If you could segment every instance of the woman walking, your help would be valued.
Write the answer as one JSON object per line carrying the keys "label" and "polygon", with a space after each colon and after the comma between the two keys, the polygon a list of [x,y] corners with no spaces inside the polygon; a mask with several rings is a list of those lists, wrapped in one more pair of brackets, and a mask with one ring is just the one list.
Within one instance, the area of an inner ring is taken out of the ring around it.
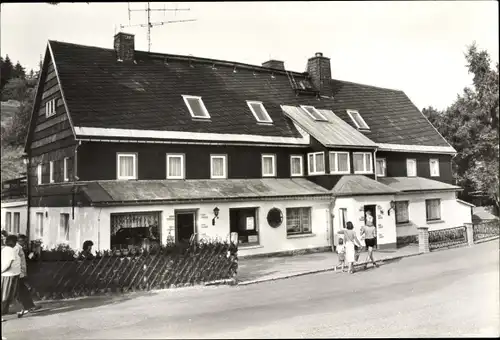
{"label": "woman walking", "polygon": [[346,223],[346,230],[342,230],[338,231],[338,234],[343,234],[345,243],[345,260],[348,264],[348,272],[352,274],[354,271],[353,265],[355,261],[355,252],[356,254],[355,245],[361,248],[361,244],[354,230],[353,224],[350,221]]}
{"label": "woman walking", "polygon": [[18,282],[21,271],[21,261],[19,255],[14,249],[17,243],[17,237],[14,235],[10,235],[6,237],[5,246],[1,251],[1,267],[2,271],[1,276],[2,305],[1,306],[2,322],[4,322],[3,316],[8,314],[10,305],[17,296]]}
{"label": "woman walking", "polygon": [[[364,236],[365,242],[366,247],[368,251],[368,259],[370,259],[372,263],[375,267],[379,267],[378,266],[374,259],[373,254],[373,249],[376,244],[376,228],[373,223],[373,216],[371,216],[371,212],[367,210],[366,217],[366,224],[362,227],[360,231],[362,236]],[[365,269],[367,268],[367,264],[365,264]]]}
{"label": "woman walking", "polygon": [[30,293],[26,284],[27,276],[27,267],[24,249],[26,245],[27,237],[24,235],[19,235],[17,244],[15,248],[20,258],[21,262],[21,273],[19,277],[18,294],[18,300],[24,308],[21,311],[17,313],[18,318],[20,318],[26,314],[37,310],[41,308],[40,306],[35,306]]}

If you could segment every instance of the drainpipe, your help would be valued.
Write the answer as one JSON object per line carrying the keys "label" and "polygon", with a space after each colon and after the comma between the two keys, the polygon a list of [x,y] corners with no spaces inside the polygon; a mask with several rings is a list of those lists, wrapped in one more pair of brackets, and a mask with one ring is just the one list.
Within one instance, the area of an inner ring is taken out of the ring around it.
{"label": "drainpipe", "polygon": [[454,158],[458,155],[457,154],[456,152],[451,158],[451,160],[450,164],[452,176],[454,177],[454,184],[457,185],[457,180],[453,173],[453,162]]}
{"label": "drainpipe", "polygon": [[330,217],[330,228],[331,244],[331,248],[333,253],[335,251],[334,234],[335,236],[334,229],[334,221],[333,223],[334,217],[334,209],[335,205],[336,197],[332,195],[331,197],[329,209]]}
{"label": "drainpipe", "polygon": [[27,195],[27,219],[26,234],[28,242],[28,248],[30,244],[30,201],[31,195],[30,184],[31,186],[30,179],[30,175],[31,155],[29,151],[28,152],[26,159],[26,175]]}
{"label": "drainpipe", "polygon": [[74,159],[74,172],[73,179],[72,198],[72,217],[73,221],[75,217],[74,215],[75,205],[75,201],[76,191],[77,189],[75,185],[77,180],[79,179],[77,173],[77,161],[78,149],[81,144],[81,141],[78,141],[78,143],[75,148]]}
{"label": "drainpipe", "polygon": [[100,250],[100,217],[102,210],[102,209],[101,207],[98,215],[98,229],[97,246],[99,252]]}
{"label": "drainpipe", "polygon": [[376,166],[377,162],[376,164],[376,156],[377,150],[375,147],[374,153],[374,157],[373,164],[375,177],[375,181],[377,181],[377,175],[376,170],[377,172]]}

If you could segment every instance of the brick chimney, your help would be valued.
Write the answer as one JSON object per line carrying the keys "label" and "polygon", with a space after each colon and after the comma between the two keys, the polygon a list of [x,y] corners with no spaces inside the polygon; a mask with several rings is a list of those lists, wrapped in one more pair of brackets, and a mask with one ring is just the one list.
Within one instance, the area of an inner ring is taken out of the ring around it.
{"label": "brick chimney", "polygon": [[320,91],[325,88],[328,83],[331,79],[331,74],[330,59],[323,56],[323,53],[317,52],[313,58],[309,58],[307,65],[307,71],[311,77],[313,85]]}
{"label": "brick chimney", "polygon": [[118,61],[129,62],[134,61],[134,35],[126,33],[120,32],[114,36],[114,49],[116,53],[116,57]]}
{"label": "brick chimney", "polygon": [[270,60],[263,63],[262,64],[263,67],[272,68],[274,69],[285,70],[284,63],[283,61],[275,60]]}

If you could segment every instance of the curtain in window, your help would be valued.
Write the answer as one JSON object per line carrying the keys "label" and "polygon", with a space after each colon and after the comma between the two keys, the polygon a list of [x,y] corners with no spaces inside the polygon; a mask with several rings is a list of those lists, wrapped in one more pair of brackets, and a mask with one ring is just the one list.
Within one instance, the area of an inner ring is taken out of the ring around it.
{"label": "curtain in window", "polygon": [[70,241],[69,240],[69,214],[60,214],[60,240]]}
{"label": "curtain in window", "polygon": [[168,176],[171,177],[182,177],[182,159],[181,155],[176,157],[169,157],[169,163]]}
{"label": "curtain in window", "polygon": [[409,221],[408,205],[408,201],[398,201],[400,202],[396,202],[396,223],[404,223]]}
{"label": "curtain in window", "polygon": [[160,226],[160,212],[147,212],[143,213],[116,214],[111,214],[111,236],[115,235],[120,229],[125,228],[142,228],[151,227],[156,228]]}
{"label": "curtain in window", "polygon": [[308,166],[309,172],[314,172],[314,155],[310,154],[308,157]]}
{"label": "curtain in window", "polygon": [[322,153],[320,154],[316,154],[315,157],[316,168],[316,172],[324,172],[325,170],[325,165],[324,154]]}
{"label": "curtain in window", "polygon": [[330,153],[329,162],[330,171],[338,171],[337,168],[337,156],[339,156],[335,153]]}
{"label": "curtain in window", "polygon": [[344,172],[348,171],[349,167],[348,160],[348,154],[342,153],[343,154],[338,154],[338,171],[343,172]]}
{"label": "curtain in window", "polygon": [[306,207],[304,208],[290,208],[286,209],[287,219],[287,234],[307,233],[311,232],[310,213],[310,208]]}
{"label": "curtain in window", "polygon": [[13,219],[14,225],[14,233],[19,234],[20,232],[20,213],[14,213],[14,221]]}
{"label": "curtain in window", "polygon": [[365,171],[371,171],[372,169],[372,164],[371,159],[372,161],[371,155],[370,153],[366,153],[365,155],[364,153],[365,163]]}
{"label": "curtain in window", "polygon": [[11,226],[12,221],[12,217],[10,212],[7,212],[6,215],[6,229],[10,234],[12,231],[12,224]]}
{"label": "curtain in window", "polygon": [[435,199],[431,200],[426,200],[427,220],[438,220],[441,218],[440,213],[440,200],[438,199]]}
{"label": "curtain in window", "polygon": [[376,171],[378,176],[379,175],[385,176],[385,161],[383,160],[377,160],[376,164],[377,168]]}
{"label": "curtain in window", "polygon": [[340,221],[340,227],[344,229],[346,228],[347,218],[347,209],[345,208],[341,208],[339,209]]}
{"label": "curtain in window", "polygon": [[120,167],[120,177],[133,177],[134,175],[134,157],[132,156],[121,156],[119,157]]}
{"label": "curtain in window", "polygon": [[363,160],[363,155],[361,154],[355,154],[353,155],[354,165],[354,170],[357,171],[364,171]]}
{"label": "curtain in window", "polygon": [[416,162],[413,160],[407,160],[407,176],[416,176]]}
{"label": "curtain in window", "polygon": [[273,166],[274,166],[272,157],[264,157],[263,160],[263,173],[266,175],[273,175],[274,171]]}
{"label": "curtain in window", "polygon": [[293,157],[291,163],[292,161],[292,172],[291,170],[292,175],[298,175],[302,173],[301,164],[301,159],[296,157]]}
{"label": "curtain in window", "polygon": [[221,157],[216,157],[212,158],[212,176],[216,177],[220,177],[224,176],[224,159]]}
{"label": "curtain in window", "polygon": [[43,213],[37,213],[36,216],[37,216],[37,220],[35,233],[37,238],[43,237]]}
{"label": "curtain in window", "polygon": [[436,160],[433,160],[430,162],[431,166],[431,175],[433,176],[437,176],[439,173],[439,164]]}

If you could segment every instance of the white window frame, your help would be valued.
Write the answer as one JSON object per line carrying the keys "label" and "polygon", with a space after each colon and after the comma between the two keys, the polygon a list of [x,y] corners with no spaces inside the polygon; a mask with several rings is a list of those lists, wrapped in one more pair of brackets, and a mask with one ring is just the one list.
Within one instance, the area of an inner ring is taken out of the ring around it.
{"label": "white window frame", "polygon": [[49,175],[50,183],[54,183],[54,163],[55,162],[51,161],[49,163]]}
{"label": "white window frame", "polygon": [[355,165],[353,162],[354,171],[355,174],[373,174],[373,154],[370,152],[354,152],[353,155],[353,160],[354,162],[354,156],[357,155],[362,155],[363,157],[363,168],[366,169],[367,167],[365,155],[368,154],[370,155],[370,162],[369,170],[364,170],[360,171],[355,169]]}
{"label": "white window frame", "polygon": [[43,238],[43,229],[44,221],[43,223],[44,217],[44,213],[42,212],[36,212],[36,219],[35,224],[36,222],[35,229],[35,239]]}
{"label": "white window frame", "polygon": [[[179,153],[168,153],[166,156],[166,178],[169,179],[185,179],[185,154]],[[180,157],[181,159],[181,175],[177,176],[169,176],[169,163],[171,158],[178,158]]]}
{"label": "white window frame", "polygon": [[[210,119],[211,117],[202,99],[202,97],[198,96],[186,95],[182,95],[184,101],[192,117],[192,118],[203,119]],[[193,111],[188,101],[188,99],[195,99],[199,100],[200,104],[205,115],[206,116],[198,116],[194,115]]]}
{"label": "white window frame", "polygon": [[[252,113],[258,122],[263,123],[273,123],[273,121],[270,117],[262,102],[258,101],[246,101],[248,106],[250,109]],[[251,104],[253,104],[260,105],[260,106],[266,117],[266,119],[264,120],[260,120],[257,114]]]}
{"label": "white window frame", "polygon": [[[441,203],[441,199],[437,198],[433,198],[435,199],[426,199],[425,202],[426,216],[426,220],[427,222],[440,221],[442,220],[442,214]],[[427,213],[427,205],[429,201],[438,201],[439,203],[439,218],[435,219],[429,219],[429,217]]]}
{"label": "white window frame", "polygon": [[[226,179],[227,177],[227,155],[223,154],[214,154],[210,155],[210,171],[211,179]],[[221,176],[215,176],[213,173],[213,159],[216,159],[214,158],[219,158],[223,159],[223,175]]]}
{"label": "white window frame", "polygon": [[46,118],[48,118],[56,114],[56,100],[55,98],[46,102],[45,107],[45,112]]}
{"label": "white window frame", "polygon": [[[274,154],[262,154],[261,157],[261,167],[262,177],[276,177],[276,172],[277,174],[276,167],[276,155]],[[264,166],[263,166],[265,157],[266,158],[272,158],[273,170],[272,174],[264,174]]]}
{"label": "white window frame", "polygon": [[[13,226],[13,231],[15,234],[19,234],[20,232],[20,212],[14,212],[13,215],[13,222],[12,220]],[[16,217],[17,215],[17,219]]]}
{"label": "white window frame", "polygon": [[[117,177],[118,180],[136,180],[137,178],[137,166],[138,168],[137,159],[137,153],[117,153],[116,161]],[[133,157],[133,167],[134,171],[133,176],[120,176],[120,158],[123,157]]]}
{"label": "white window frame", "polygon": [[64,181],[69,181],[68,164],[69,157],[65,157],[63,161],[63,171]]}
{"label": "white window frame", "polygon": [[12,233],[12,213],[10,212],[6,212],[5,217],[5,228],[8,233]]}
{"label": "white window frame", "polygon": [[[321,175],[325,174],[326,170],[325,152],[321,151],[323,152],[318,152],[308,153],[307,156],[307,160],[308,164],[307,165],[308,175]],[[322,154],[324,163],[325,170],[323,171],[316,171],[317,167],[316,162],[316,157],[314,157],[318,154]],[[310,155],[313,155],[313,171],[311,171],[310,164],[309,165],[310,159]]]}
{"label": "white window frame", "polygon": [[[69,213],[61,213],[60,216],[59,235],[58,234],[59,241],[65,242],[69,242],[70,224],[70,222]],[[64,225],[62,225],[63,220],[63,216],[67,216],[68,217],[67,222],[67,231]],[[63,234],[64,232],[64,235],[60,235]]]}
{"label": "white window frame", "polygon": [[[430,172],[430,176],[433,177],[439,177],[440,175],[439,163],[439,159],[437,158],[431,158],[429,161]],[[432,169],[432,162],[435,161],[437,165],[437,173],[435,174],[433,174]]]}
{"label": "white window frame", "polygon": [[[370,128],[361,115],[358,110],[348,110],[350,109],[346,110],[349,116],[354,123],[358,129],[363,130],[370,130]],[[355,120],[353,115],[354,115],[357,114],[364,125],[365,126],[360,126],[356,120]]]}
{"label": "white window frame", "polygon": [[[407,160],[406,158],[406,163],[407,177],[417,177],[417,160],[414,158],[408,158]],[[414,175],[410,175],[410,173],[409,169],[410,169],[409,165],[409,161],[414,161],[414,167],[415,171]]]}
{"label": "white window frame", "polygon": [[[291,155],[290,158],[290,173],[291,177],[299,177],[304,176],[303,160],[303,156],[301,155]],[[295,174],[291,171],[293,171],[293,159],[300,159],[300,173],[297,174],[296,172]]]}
{"label": "white window frame", "polygon": [[42,183],[42,174],[43,176],[42,169],[42,165],[41,163],[37,165],[37,181],[38,185],[41,185]]}
{"label": "white window frame", "polygon": [[[346,229],[346,226],[348,221],[347,208],[340,208],[338,209],[339,215],[339,226],[340,230],[342,230]],[[343,213],[345,210],[345,215],[343,215]]]}
{"label": "white window frame", "polygon": [[[299,207],[292,207],[286,208],[286,219],[285,217],[286,224],[286,228],[287,236],[300,235],[307,235],[312,234],[312,209],[310,206],[306,206],[302,207],[303,206]],[[299,214],[299,223],[300,231],[296,232],[289,232],[288,227],[288,217],[291,209],[297,209],[302,212],[305,210],[303,209],[307,210],[307,214],[309,223],[309,231],[304,231],[303,228],[301,214]]]}
{"label": "white window frame", "polygon": [[[350,153],[346,151],[330,151],[329,154],[329,162],[330,174],[350,174],[351,169],[350,168]],[[338,168],[339,168],[338,157],[339,154],[347,154],[347,170],[345,171],[339,171]],[[336,169],[331,169],[331,163],[330,161],[331,157],[335,157],[335,161]]]}
{"label": "white window frame", "polygon": [[[324,115],[320,113],[318,109],[317,110],[314,106],[306,105],[302,105],[300,106],[313,120],[318,121],[327,121],[327,119]],[[308,110],[308,109],[312,109],[321,119],[316,119]]]}
{"label": "white window frame", "polygon": [[[386,177],[387,175],[387,165],[386,158],[376,158],[375,163],[375,170],[377,177]],[[377,161],[383,161],[383,166],[384,172],[381,174],[377,172]]]}
{"label": "white window frame", "polygon": [[[394,209],[396,225],[402,225],[410,223],[410,201],[408,200],[403,200],[399,201],[396,201],[395,204],[395,209]],[[397,204],[400,203],[406,203],[406,204],[408,219],[407,221],[398,221],[397,219],[398,213]]]}

